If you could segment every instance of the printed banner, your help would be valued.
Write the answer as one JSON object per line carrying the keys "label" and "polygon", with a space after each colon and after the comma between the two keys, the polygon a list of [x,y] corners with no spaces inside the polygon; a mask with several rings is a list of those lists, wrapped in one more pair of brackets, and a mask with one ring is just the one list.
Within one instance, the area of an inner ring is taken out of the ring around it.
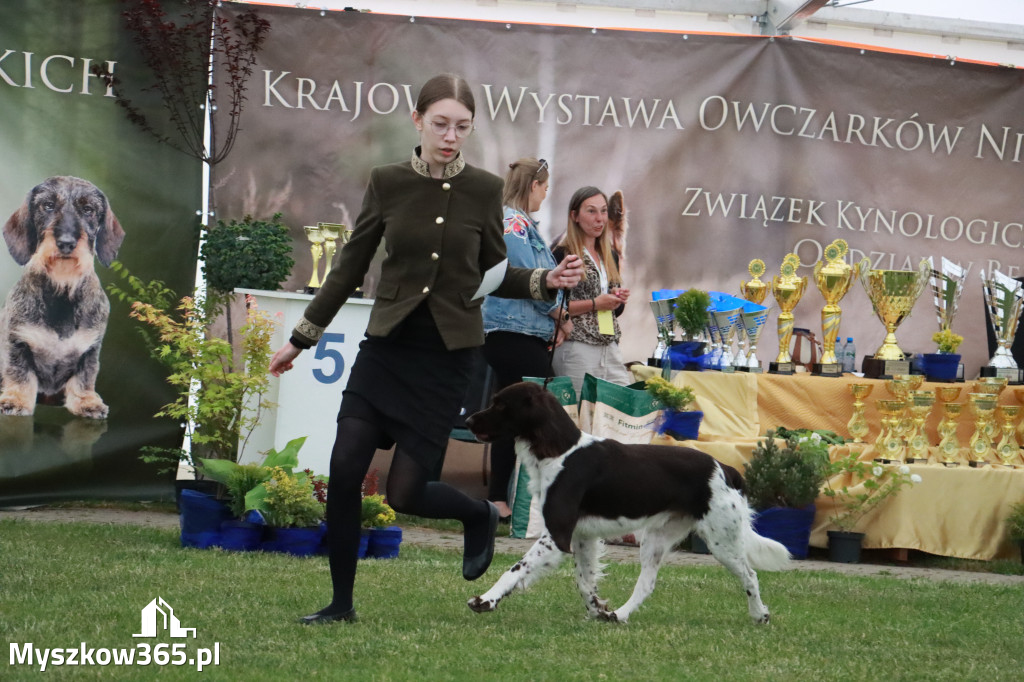
{"label": "printed banner", "polygon": [[[142,65],[122,27],[120,1],[107,0],[49,3],[7,0],[0,5],[0,207],[6,248],[0,254],[0,397],[0,506],[96,497],[150,499],[171,495],[173,480],[138,460],[139,449],[146,445],[173,446],[181,443],[180,425],[152,417],[171,398],[161,367],[152,361],[125,303],[112,299],[108,320],[103,313],[109,298],[103,287],[117,277],[106,267],[115,258],[141,279],[162,279],[177,291],[191,291],[195,270],[194,227],[201,197],[201,164],[156,141],[129,123],[107,88],[89,69],[103,63],[129,85],[144,75]],[[138,101],[146,112],[159,111],[159,103]]]}
{"label": "printed banner", "polygon": [[[922,257],[946,257],[974,267],[953,328],[968,338],[962,349],[970,375],[988,360],[979,271],[1021,275],[1024,215],[1020,192],[1024,154],[1024,99],[1020,71],[780,39],[694,35],[475,22],[266,7],[274,28],[255,74],[244,131],[231,158],[216,170],[216,203],[231,213],[267,216],[281,210],[294,233],[298,265],[287,288],[298,290],[311,274],[302,227],[322,221],[352,224],[372,166],[407,159],[418,141],[409,117],[420,85],[435,74],[452,70],[468,79],[477,101],[476,130],[463,149],[468,162],[503,176],[510,162],[523,155],[544,158],[551,164],[551,189],[541,210],[542,228],[551,239],[564,232],[569,195],[584,184],[624,193],[629,225],[623,277],[633,296],[622,321],[624,358],[645,361],[657,344],[656,324],[647,304],[652,289],[697,287],[737,294],[753,257],[765,260],[769,276],[778,274],[784,254],[796,252],[810,284],[795,312],[797,326],[820,332],[823,299],[813,284],[813,265],[834,238],[847,240],[853,262],[868,258],[875,269],[915,269]],[[875,352],[885,334],[860,283],[842,301],[840,336],[853,336],[861,355]],[[931,334],[939,329],[930,296],[922,296],[897,335],[908,352],[932,352]],[[775,305],[759,348],[764,363],[776,355]],[[231,15],[242,10],[227,4],[220,11]],[[372,296],[374,276],[372,269],[365,288]]]}

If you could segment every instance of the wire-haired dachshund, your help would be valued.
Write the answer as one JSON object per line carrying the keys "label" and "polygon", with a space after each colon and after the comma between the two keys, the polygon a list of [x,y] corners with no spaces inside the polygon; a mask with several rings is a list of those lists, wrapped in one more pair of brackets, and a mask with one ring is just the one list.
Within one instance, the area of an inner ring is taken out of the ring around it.
{"label": "wire-haired dachshund", "polygon": [[37,402],[62,402],[71,413],[84,418],[105,419],[109,410],[95,390],[101,344],[105,333],[110,305],[93,266],[96,256],[106,266],[114,260],[125,235],[104,194],[92,183],[75,177],[57,176],[46,179],[29,192],[23,205],[8,220],[2,232],[10,254],[19,265],[25,266],[23,274],[8,295],[0,317],[0,415],[32,415]]}

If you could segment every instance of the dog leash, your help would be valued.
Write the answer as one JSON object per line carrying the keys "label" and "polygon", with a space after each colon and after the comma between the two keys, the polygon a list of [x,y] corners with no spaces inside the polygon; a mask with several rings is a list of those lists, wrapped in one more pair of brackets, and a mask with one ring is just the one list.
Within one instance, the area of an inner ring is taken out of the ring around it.
{"label": "dog leash", "polygon": [[560,323],[569,320],[569,298],[570,290],[564,288],[559,290],[562,294],[562,302],[559,309],[559,313],[553,334],[549,343],[549,357],[547,377],[544,380],[543,385],[546,390],[550,382],[554,377],[553,359],[556,346]]}

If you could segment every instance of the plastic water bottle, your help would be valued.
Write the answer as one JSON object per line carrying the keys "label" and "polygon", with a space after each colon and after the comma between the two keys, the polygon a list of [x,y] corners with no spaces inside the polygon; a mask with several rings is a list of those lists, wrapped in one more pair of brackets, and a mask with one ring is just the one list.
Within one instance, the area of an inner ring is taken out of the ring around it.
{"label": "plastic water bottle", "polygon": [[846,361],[845,356],[845,342],[841,337],[837,337],[834,352],[839,366],[840,372],[845,372]]}
{"label": "plastic water bottle", "polygon": [[843,371],[851,373],[856,371],[856,348],[852,337],[848,337],[844,346],[843,363]]}

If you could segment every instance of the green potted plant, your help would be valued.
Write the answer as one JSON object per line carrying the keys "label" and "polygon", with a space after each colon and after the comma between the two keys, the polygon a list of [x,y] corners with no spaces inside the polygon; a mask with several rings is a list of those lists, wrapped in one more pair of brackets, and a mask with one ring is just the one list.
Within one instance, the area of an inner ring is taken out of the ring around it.
{"label": "green potted plant", "polygon": [[1017,543],[1021,551],[1022,562],[1024,562],[1024,500],[1011,506],[1009,514],[1006,519],[1007,532],[1011,540]]}
{"label": "green potted plant", "polygon": [[669,356],[674,355],[681,357],[684,369],[701,369],[698,358],[702,354],[706,343],[700,339],[707,325],[707,310],[711,303],[710,296],[706,290],[692,288],[683,292],[675,299],[674,304],[673,314],[682,334],[683,342],[672,345]]}
{"label": "green potted plant", "polygon": [[[771,429],[753,450],[751,459],[745,465],[745,489],[747,497],[757,514],[754,521],[754,527],[758,534],[778,541],[785,545],[794,558],[803,559],[808,556],[811,527],[816,513],[815,502],[825,481],[829,465],[829,442],[818,431],[793,432],[780,429],[778,433]],[[779,448],[779,440],[783,438],[784,447]]]}
{"label": "green potted plant", "polygon": [[[377,558],[397,558],[402,537],[401,528],[392,525],[396,519],[396,515],[392,507],[387,504],[382,494],[363,495],[362,502],[362,524],[366,541],[365,551],[361,551],[361,556],[367,556]],[[363,549],[362,540],[360,550]]]}
{"label": "green potted plant", "polygon": [[316,499],[313,484],[304,473],[292,474],[280,467],[273,467],[270,478],[260,485],[262,498],[259,508],[267,522],[269,539],[262,544],[265,549],[284,552],[298,556],[311,556],[319,551],[323,530],[320,525],[324,515],[324,506]]}
{"label": "green potted plant", "polygon": [[924,354],[925,372],[929,381],[949,382],[956,379],[961,356],[956,352],[963,340],[962,336],[955,333],[948,327],[944,327],[933,335],[931,340],[936,344],[938,353]]}
{"label": "green potted plant", "polygon": [[[266,489],[260,485],[270,479],[275,468],[280,468],[290,474],[298,465],[298,453],[307,437],[300,437],[289,442],[280,451],[273,449],[268,452],[261,463],[240,464],[231,460],[200,458],[199,470],[207,477],[223,485],[227,496],[227,504],[235,519],[221,523],[220,545],[223,549],[246,551],[258,548],[261,542],[265,523],[260,523],[247,519],[248,513],[253,511],[260,512],[267,510],[265,505]],[[308,472],[299,475],[309,476]]]}
{"label": "green potted plant", "polygon": [[645,390],[663,405],[660,423],[657,426],[657,432],[679,440],[697,440],[699,433],[699,427],[703,417],[703,412],[694,409],[695,397],[692,386],[677,386],[670,381],[660,376],[653,376],[644,381]]}
{"label": "green potted plant", "polygon": [[858,460],[859,452],[852,452],[830,464],[823,494],[832,500],[833,506],[829,513],[829,523],[836,528],[828,531],[830,560],[847,563],[858,563],[860,556],[860,548],[865,533],[854,531],[862,519],[886,500],[897,494],[904,488],[921,482],[921,476],[911,473],[907,465],[886,465]]}

